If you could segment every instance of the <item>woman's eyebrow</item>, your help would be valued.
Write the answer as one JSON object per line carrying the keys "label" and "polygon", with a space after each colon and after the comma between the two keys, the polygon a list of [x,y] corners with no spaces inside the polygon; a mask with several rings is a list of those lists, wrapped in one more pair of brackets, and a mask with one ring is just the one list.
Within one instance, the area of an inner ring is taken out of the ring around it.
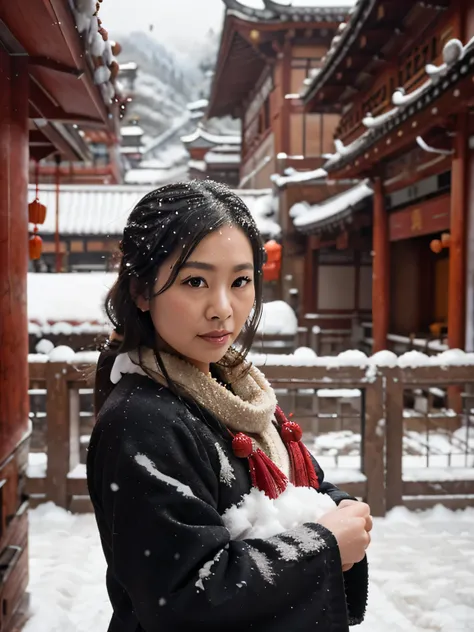
{"label": "woman's eyebrow", "polygon": [[[186,261],[180,269],[193,268],[203,270],[215,271],[218,267],[209,263],[197,261]],[[236,265],[233,269],[234,272],[240,272],[238,271],[248,270],[253,271],[254,267],[252,263],[248,262]]]}

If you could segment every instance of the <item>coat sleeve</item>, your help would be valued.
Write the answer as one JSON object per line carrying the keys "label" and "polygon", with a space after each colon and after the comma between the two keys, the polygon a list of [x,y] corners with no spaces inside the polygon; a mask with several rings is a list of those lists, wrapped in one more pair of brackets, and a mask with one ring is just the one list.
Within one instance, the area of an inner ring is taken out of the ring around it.
{"label": "coat sleeve", "polygon": [[[368,598],[368,562],[366,556],[362,561],[354,565],[348,572],[344,573],[344,578],[349,621],[349,625],[355,625],[360,624],[364,620]],[[332,484],[324,479],[324,473],[318,462],[312,457],[320,485],[320,492],[328,494],[338,506],[345,499],[358,500]]]}
{"label": "coat sleeve", "polygon": [[[338,546],[333,534],[320,525],[310,523],[269,539],[232,540],[217,510],[218,478],[197,430],[179,418],[165,425],[154,417],[147,426],[144,422],[133,424],[127,415],[108,424],[96,437],[93,457],[89,463],[91,481],[108,526],[110,542],[104,542],[111,551],[111,572],[128,594],[141,627],[147,632],[204,629],[210,631],[258,629],[273,629],[269,624],[280,617],[288,622],[288,629],[308,629],[293,626],[299,609],[314,625],[310,629],[342,631],[347,629],[343,574]],[[132,429],[123,434],[123,427]]]}

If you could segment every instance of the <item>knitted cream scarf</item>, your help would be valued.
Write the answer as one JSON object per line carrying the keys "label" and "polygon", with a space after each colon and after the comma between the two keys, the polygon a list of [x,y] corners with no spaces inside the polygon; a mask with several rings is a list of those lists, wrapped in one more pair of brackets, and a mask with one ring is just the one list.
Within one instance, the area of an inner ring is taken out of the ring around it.
{"label": "knitted cream scarf", "polygon": [[[273,422],[277,400],[274,392],[264,376],[256,367],[246,364],[233,368],[219,367],[223,379],[232,386],[233,392],[223,386],[211,376],[206,374],[187,362],[171,354],[160,353],[162,360],[169,377],[195,401],[213,414],[234,433],[241,432],[251,435],[280,470],[289,478],[290,464],[287,450]],[[130,352],[129,356],[133,363],[142,367],[148,375],[158,382],[166,386],[166,379],[162,373],[156,360],[153,350],[142,347],[140,351]]]}

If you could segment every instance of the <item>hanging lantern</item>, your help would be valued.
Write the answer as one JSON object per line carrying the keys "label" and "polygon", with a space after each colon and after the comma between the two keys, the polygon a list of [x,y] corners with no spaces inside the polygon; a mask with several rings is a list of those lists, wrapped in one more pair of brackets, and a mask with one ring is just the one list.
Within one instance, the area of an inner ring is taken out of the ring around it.
{"label": "hanging lantern", "polygon": [[450,233],[446,232],[441,235],[441,241],[443,248],[449,248],[450,246],[450,242],[451,238]]}
{"label": "hanging lantern", "polygon": [[42,250],[42,241],[41,237],[37,233],[38,229],[35,225],[34,234],[30,237],[29,242],[29,256],[30,260],[37,260],[41,258]]}
{"label": "hanging lantern", "polygon": [[40,203],[40,202],[37,196],[36,199],[28,205],[29,223],[34,224],[43,224],[45,220],[46,216],[46,210],[47,212],[46,206]]}
{"label": "hanging lantern", "polygon": [[430,244],[430,248],[434,253],[438,254],[442,251],[443,247],[441,240],[437,239],[433,240],[432,240]]}
{"label": "hanging lantern", "polygon": [[267,261],[263,267],[263,277],[265,281],[276,281],[279,279],[281,266],[281,254],[282,246],[272,239],[265,244],[265,249],[267,256]]}

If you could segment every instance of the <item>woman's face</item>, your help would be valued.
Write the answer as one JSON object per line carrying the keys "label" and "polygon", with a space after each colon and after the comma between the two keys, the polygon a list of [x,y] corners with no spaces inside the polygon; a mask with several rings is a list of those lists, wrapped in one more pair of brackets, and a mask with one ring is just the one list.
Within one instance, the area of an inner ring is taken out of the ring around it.
{"label": "woman's face", "polygon": [[[173,285],[163,293],[146,302],[158,336],[177,353],[204,372],[209,372],[209,364],[220,361],[240,333],[253,307],[255,299],[253,254],[250,242],[240,228],[232,226],[224,226],[205,237],[198,245],[186,263],[181,269]],[[158,292],[166,283],[176,259],[176,255],[161,266],[154,291]]]}

